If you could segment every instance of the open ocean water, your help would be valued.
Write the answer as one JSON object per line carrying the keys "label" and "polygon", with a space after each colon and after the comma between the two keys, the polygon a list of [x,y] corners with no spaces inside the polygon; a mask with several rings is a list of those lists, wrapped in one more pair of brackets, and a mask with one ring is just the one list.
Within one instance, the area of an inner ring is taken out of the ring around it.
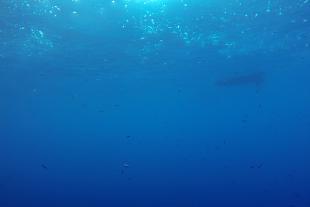
{"label": "open ocean water", "polygon": [[310,0],[0,0],[0,207],[310,207]]}

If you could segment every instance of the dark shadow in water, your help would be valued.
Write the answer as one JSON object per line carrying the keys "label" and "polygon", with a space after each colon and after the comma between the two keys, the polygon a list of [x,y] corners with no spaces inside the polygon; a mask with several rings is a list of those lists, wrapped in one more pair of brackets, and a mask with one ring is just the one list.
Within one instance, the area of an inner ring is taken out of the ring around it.
{"label": "dark shadow in water", "polygon": [[41,164],[41,168],[45,170],[49,170],[48,169],[47,165],[43,164]]}
{"label": "dark shadow in water", "polygon": [[253,73],[245,75],[240,75],[226,78],[217,80],[215,83],[218,86],[222,86],[226,87],[235,86],[252,85],[259,86],[264,82],[265,78],[265,73],[261,72],[256,72],[254,73]]}

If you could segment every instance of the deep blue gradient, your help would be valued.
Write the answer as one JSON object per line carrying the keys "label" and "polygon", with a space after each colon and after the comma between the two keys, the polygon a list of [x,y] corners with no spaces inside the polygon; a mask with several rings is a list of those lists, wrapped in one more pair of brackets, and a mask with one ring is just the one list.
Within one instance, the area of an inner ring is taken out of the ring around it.
{"label": "deep blue gradient", "polygon": [[221,207],[310,207],[310,1],[306,0],[117,0],[113,1],[97,0],[0,0],[0,207]]}

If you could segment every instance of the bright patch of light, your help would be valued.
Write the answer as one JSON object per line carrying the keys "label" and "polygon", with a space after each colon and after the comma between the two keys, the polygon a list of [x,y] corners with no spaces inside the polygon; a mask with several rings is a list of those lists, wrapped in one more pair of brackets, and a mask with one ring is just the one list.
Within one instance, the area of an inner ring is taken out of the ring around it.
{"label": "bright patch of light", "polygon": [[124,1],[128,4],[132,3],[137,4],[142,4],[146,5],[151,4],[161,4],[165,3],[165,0],[126,0]]}

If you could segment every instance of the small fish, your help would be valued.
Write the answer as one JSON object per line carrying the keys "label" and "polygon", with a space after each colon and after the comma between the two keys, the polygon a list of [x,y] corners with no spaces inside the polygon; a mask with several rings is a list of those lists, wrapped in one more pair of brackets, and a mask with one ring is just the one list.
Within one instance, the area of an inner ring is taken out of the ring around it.
{"label": "small fish", "polygon": [[126,162],[125,161],[122,165],[121,174],[124,175],[126,173],[127,169],[128,167],[129,169],[129,164]]}
{"label": "small fish", "polygon": [[124,164],[123,162],[123,167],[126,168],[130,167],[129,166],[129,165],[126,161]]}
{"label": "small fish", "polygon": [[260,164],[255,164],[250,166],[250,169],[259,169],[263,167],[263,163],[258,163]]}
{"label": "small fish", "polygon": [[48,170],[48,168],[45,164],[41,164],[41,168],[45,169],[43,170]]}

